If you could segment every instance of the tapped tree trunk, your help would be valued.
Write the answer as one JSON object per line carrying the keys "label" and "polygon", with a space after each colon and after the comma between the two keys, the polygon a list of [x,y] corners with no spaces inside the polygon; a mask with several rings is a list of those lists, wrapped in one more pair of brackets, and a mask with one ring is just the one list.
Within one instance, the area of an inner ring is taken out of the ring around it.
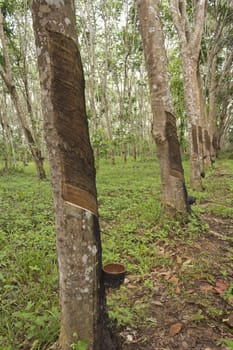
{"label": "tapped tree trunk", "polygon": [[204,26],[207,0],[202,0],[193,2],[193,23],[190,23],[187,10],[188,4],[187,0],[180,1],[178,0],[170,0],[170,11],[178,34],[181,51],[182,65],[184,81],[184,90],[186,107],[188,118],[188,128],[190,152],[190,184],[193,189],[198,190],[202,190],[201,175],[201,168],[203,157],[202,151],[203,149],[203,134],[201,122],[202,118],[201,111],[201,95],[200,86],[198,80],[198,59],[200,54],[202,34]]}
{"label": "tapped tree trunk", "polygon": [[141,32],[144,49],[145,58],[148,74],[150,89],[153,118],[153,124],[152,133],[157,146],[157,150],[160,164],[162,203],[166,211],[176,211],[186,212],[187,208],[187,196],[180,152],[180,146],[178,140],[176,126],[176,119],[174,115],[168,75],[167,61],[161,20],[158,6],[159,0],[138,0],[138,9],[141,26]]}
{"label": "tapped tree trunk", "polygon": [[59,272],[61,316],[61,327],[59,341],[59,347],[63,350],[70,350],[81,341],[86,341],[88,350],[113,350],[117,348],[113,343],[108,328],[105,304],[105,292],[102,277],[101,246],[98,213],[93,152],[90,143],[85,103],[83,70],[79,51],[77,45],[74,4],[72,0],[60,1],[32,0],[33,23],[38,57],[38,61],[42,94],[42,102],[44,119],[45,135],[49,156],[56,222],[56,236]]}

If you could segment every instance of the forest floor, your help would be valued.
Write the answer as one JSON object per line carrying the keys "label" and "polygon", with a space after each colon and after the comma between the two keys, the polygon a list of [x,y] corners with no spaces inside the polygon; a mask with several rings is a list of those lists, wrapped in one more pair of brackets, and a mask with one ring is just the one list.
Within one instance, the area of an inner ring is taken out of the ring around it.
{"label": "forest floor", "polygon": [[[129,290],[129,299],[132,305],[136,303],[145,310],[144,315],[136,327],[121,328],[122,350],[182,350],[193,349],[198,350],[233,349],[233,219],[229,212],[233,207],[233,201],[231,196],[231,202],[227,201],[227,180],[233,181],[233,173],[229,173],[218,167],[213,172],[208,181],[215,179],[219,186],[218,190],[213,192],[218,196],[211,200],[203,198],[199,201],[200,217],[202,224],[200,230],[190,237],[178,235],[176,231],[171,231],[166,239],[156,242],[159,254],[172,260],[172,265],[152,268],[146,277],[150,284],[150,294],[142,282],[140,276],[128,275],[124,284]],[[217,213],[210,210],[211,205],[216,206],[216,203],[222,203],[222,209],[224,205],[228,208],[228,214],[218,206]]]}
{"label": "forest floor", "polygon": [[[197,198],[196,203],[192,206],[193,214],[185,225],[170,218],[163,218],[160,201],[159,163],[154,159],[129,160],[125,165],[119,158],[114,166],[107,160],[101,160],[97,175],[97,183],[103,256],[103,263],[118,262],[125,264],[127,272],[124,284],[119,289],[107,291],[107,298],[109,314],[120,336],[121,350],[198,350],[233,349],[233,173],[233,161],[228,156],[217,161],[213,168],[208,170],[203,181],[205,191],[196,193],[188,187],[189,194]],[[0,171],[0,350],[47,350],[58,339],[60,323],[60,311],[58,293],[58,279],[53,210],[50,180],[38,181],[34,165],[30,163],[28,167],[22,167],[6,174]],[[189,176],[189,162],[183,161],[187,185]]]}

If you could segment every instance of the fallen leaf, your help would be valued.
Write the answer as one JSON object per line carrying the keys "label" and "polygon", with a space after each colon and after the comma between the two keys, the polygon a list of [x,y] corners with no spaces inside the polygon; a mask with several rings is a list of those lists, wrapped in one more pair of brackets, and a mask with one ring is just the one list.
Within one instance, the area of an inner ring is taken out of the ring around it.
{"label": "fallen leaf", "polygon": [[133,341],[133,336],[130,334],[128,334],[126,338],[126,341],[129,342],[129,343]]}
{"label": "fallen leaf", "polygon": [[135,281],[139,279],[139,276],[137,275],[127,275],[127,279],[129,279],[131,281]]}
{"label": "fallen leaf", "polygon": [[152,304],[158,306],[163,306],[162,302],[158,301],[153,301]]}
{"label": "fallen leaf", "polygon": [[163,276],[167,279],[169,279],[171,275],[171,271],[166,271],[168,272],[161,272],[157,275],[159,276]]}
{"label": "fallen leaf", "polygon": [[155,318],[149,318],[146,320],[152,323],[157,324],[157,319]]}
{"label": "fallen leaf", "polygon": [[177,285],[179,281],[179,279],[175,276],[171,276],[173,277],[169,278],[169,282],[174,283],[172,284]]}
{"label": "fallen leaf", "polygon": [[129,284],[131,283],[127,284],[127,288],[129,289],[133,289],[137,288],[137,286],[133,284]]}
{"label": "fallen leaf", "polygon": [[186,292],[189,294],[194,294],[195,292],[195,290],[194,289],[190,289]]}
{"label": "fallen leaf", "polygon": [[229,317],[225,319],[223,319],[223,322],[227,324],[230,328],[233,328],[233,312],[227,316]]}
{"label": "fallen leaf", "polygon": [[217,293],[221,295],[223,295],[226,291],[229,286],[229,283],[222,280],[217,280],[216,283],[216,287],[214,288]]}
{"label": "fallen leaf", "polygon": [[162,247],[161,247],[158,252],[159,254],[164,255],[165,251],[166,250]]}
{"label": "fallen leaf", "polygon": [[169,332],[170,336],[174,336],[178,334],[178,332],[179,334],[183,326],[183,324],[181,323],[175,323],[177,324],[173,324],[170,328],[170,331]]}
{"label": "fallen leaf", "polygon": [[201,291],[205,292],[209,292],[213,290],[213,286],[206,284],[208,285],[204,285],[200,287]]}
{"label": "fallen leaf", "polygon": [[181,290],[179,286],[176,286],[176,294],[180,294],[181,292]]}
{"label": "fallen leaf", "polygon": [[182,264],[182,258],[178,256],[177,255],[176,260],[178,264]]}
{"label": "fallen leaf", "polygon": [[182,265],[184,267],[190,267],[190,266],[192,263],[192,259],[187,259],[189,260],[184,261]]}

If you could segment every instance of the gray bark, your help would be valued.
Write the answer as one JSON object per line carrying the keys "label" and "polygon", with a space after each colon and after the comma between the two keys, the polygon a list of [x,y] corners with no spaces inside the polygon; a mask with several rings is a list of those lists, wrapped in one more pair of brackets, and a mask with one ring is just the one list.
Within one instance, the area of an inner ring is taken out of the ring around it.
{"label": "gray bark", "polygon": [[74,4],[72,0],[33,0],[32,5],[33,23],[37,50],[42,96],[45,135],[49,156],[56,222],[56,234],[59,274],[61,315],[61,328],[59,342],[59,347],[63,350],[70,350],[72,345],[80,340],[87,341],[89,350],[115,349],[112,342],[106,326],[105,296],[101,270],[101,249],[96,190],[94,160],[90,142],[84,96],[84,80],[81,60],[77,44]]}
{"label": "gray bark", "polygon": [[186,212],[186,206],[187,194],[186,190],[180,152],[180,147],[177,135],[176,125],[169,83],[166,52],[165,50],[163,33],[158,6],[159,0],[142,0],[138,2],[139,15],[141,26],[141,31],[144,49],[145,58],[148,74],[150,89],[153,118],[153,126],[152,133],[156,143],[160,163],[161,185],[161,199],[166,211],[179,211]]}

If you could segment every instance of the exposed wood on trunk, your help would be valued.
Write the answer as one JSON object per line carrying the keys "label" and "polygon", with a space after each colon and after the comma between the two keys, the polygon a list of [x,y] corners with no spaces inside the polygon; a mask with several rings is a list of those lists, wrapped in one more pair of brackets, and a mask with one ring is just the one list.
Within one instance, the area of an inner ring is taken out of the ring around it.
{"label": "exposed wood on trunk", "polygon": [[84,80],[81,59],[77,44],[74,7],[72,1],[51,3],[45,0],[38,1],[34,0],[32,4],[33,24],[35,33],[42,92],[42,101],[45,129],[45,134],[49,155],[55,211],[56,225],[56,233],[59,273],[61,316],[61,327],[59,345],[62,350],[71,350],[71,345],[79,340],[87,341],[89,350],[113,350],[117,348],[112,341],[107,324],[108,320],[105,305],[105,292],[102,277],[101,245],[99,228],[93,152],[90,143],[84,95]]}

